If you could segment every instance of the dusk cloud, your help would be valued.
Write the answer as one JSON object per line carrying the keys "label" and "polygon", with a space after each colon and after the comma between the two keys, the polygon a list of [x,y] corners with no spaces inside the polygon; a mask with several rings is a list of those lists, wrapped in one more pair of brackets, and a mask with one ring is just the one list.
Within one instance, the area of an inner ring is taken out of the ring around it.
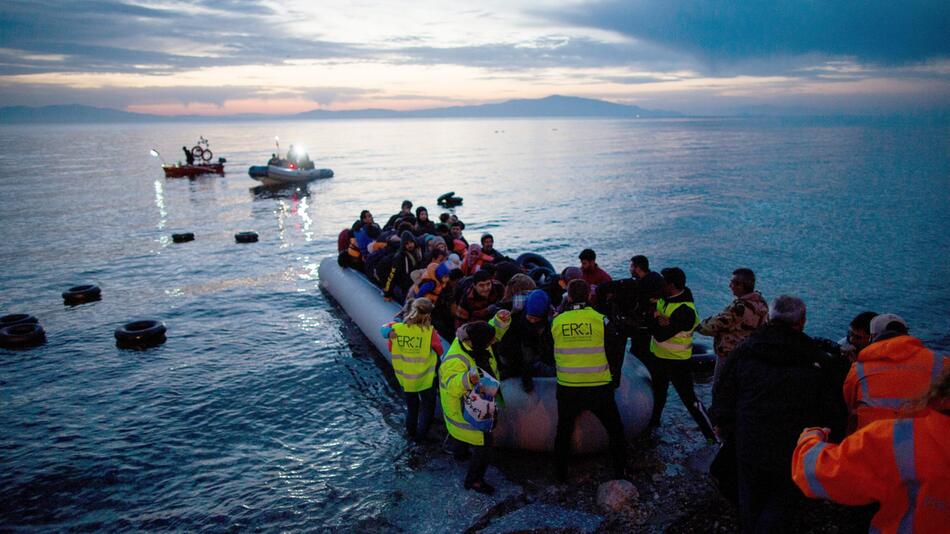
{"label": "dusk cloud", "polygon": [[713,69],[726,64],[783,56],[822,55],[832,57],[851,57],[861,62],[890,65],[900,65],[950,56],[950,3],[938,0],[836,0],[832,1],[760,0],[725,2],[714,0],[599,0],[560,11],[547,11],[547,15],[558,21],[608,30],[694,55]]}

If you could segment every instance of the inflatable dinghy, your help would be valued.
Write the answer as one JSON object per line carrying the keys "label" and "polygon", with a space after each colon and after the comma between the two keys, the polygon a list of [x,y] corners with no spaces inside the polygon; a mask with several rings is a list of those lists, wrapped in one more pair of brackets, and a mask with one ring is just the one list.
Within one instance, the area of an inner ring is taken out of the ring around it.
{"label": "inflatable dinghy", "polygon": [[[534,451],[553,451],[557,421],[556,382],[555,377],[539,377],[534,379],[535,388],[531,394],[525,394],[517,377],[502,381],[501,389],[504,403],[493,437],[496,446]],[[391,321],[400,308],[397,303],[384,301],[381,290],[357,271],[340,267],[335,256],[324,259],[318,268],[320,285],[343,309],[385,358],[391,357],[386,340],[380,334],[380,326]],[[640,361],[630,354],[626,354],[622,371],[623,375],[615,396],[627,439],[631,439],[646,429],[652,410],[653,400],[649,373]],[[576,421],[572,442],[574,452],[586,453],[607,450],[608,438],[603,427],[591,413],[583,412]],[[450,345],[443,340],[446,351]]]}

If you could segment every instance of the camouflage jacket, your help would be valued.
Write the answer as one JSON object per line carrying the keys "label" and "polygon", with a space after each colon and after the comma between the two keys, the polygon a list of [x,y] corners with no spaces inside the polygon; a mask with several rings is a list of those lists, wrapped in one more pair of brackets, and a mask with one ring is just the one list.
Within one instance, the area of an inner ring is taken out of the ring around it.
{"label": "camouflage jacket", "polygon": [[768,315],[768,304],[758,291],[753,292],[734,299],[723,311],[702,321],[697,330],[700,334],[714,336],[714,350],[718,357],[726,357],[739,343],[760,326],[766,323]]}

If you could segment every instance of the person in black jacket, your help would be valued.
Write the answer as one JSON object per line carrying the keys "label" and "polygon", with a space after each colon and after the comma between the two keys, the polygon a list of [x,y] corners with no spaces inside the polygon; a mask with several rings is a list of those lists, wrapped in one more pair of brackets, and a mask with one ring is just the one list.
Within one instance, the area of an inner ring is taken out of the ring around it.
{"label": "person in black jacket", "polygon": [[738,470],[739,515],[743,532],[775,532],[787,528],[797,503],[804,497],[791,480],[791,463],[798,436],[804,427],[830,427],[835,419],[835,396],[841,394],[830,385],[829,373],[820,366],[826,358],[821,346],[803,332],[806,319],[804,302],[795,297],[783,295],[773,301],[769,315],[770,322],[757,330],[735,348],[725,363],[720,380],[714,387],[711,412],[718,434],[726,440],[734,440]]}
{"label": "person in black jacket", "polygon": [[410,276],[411,272],[422,267],[421,253],[418,248],[412,232],[404,231],[401,235],[401,248],[394,256],[383,286],[384,297],[388,300],[394,300],[400,304],[404,302],[407,293],[413,282]]}
{"label": "person in black jacket", "polygon": [[520,377],[523,389],[527,394],[534,390],[533,377],[538,376],[554,376],[553,337],[550,330],[551,324],[550,316],[551,310],[549,297],[543,290],[535,289],[528,294],[524,308],[512,310],[511,325],[505,335],[496,345],[494,349],[499,361],[499,365],[502,378]]}

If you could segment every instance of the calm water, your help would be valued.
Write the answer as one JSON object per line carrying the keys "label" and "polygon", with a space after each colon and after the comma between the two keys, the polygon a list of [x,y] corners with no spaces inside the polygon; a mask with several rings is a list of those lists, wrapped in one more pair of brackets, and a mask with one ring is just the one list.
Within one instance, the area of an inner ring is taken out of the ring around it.
{"label": "calm water", "polygon": [[[47,345],[28,351],[0,351],[0,527],[177,530],[244,528],[293,529],[346,524],[387,513],[393,480],[408,466],[401,430],[401,405],[368,346],[318,290],[317,264],[335,251],[336,235],[365,207],[384,220],[408,197],[437,211],[434,198],[452,189],[466,201],[458,211],[470,240],[489,229],[503,252],[541,252],[560,268],[574,263],[581,248],[595,248],[600,265],[616,276],[624,274],[631,254],[646,253],[655,267],[678,265],[685,269],[702,316],[715,312],[730,300],[727,282],[735,266],[753,267],[767,298],[788,292],[806,299],[810,334],[839,339],[853,314],[866,309],[899,312],[930,347],[950,350],[950,213],[950,132],[946,125],[852,122],[721,120],[643,121],[571,120],[405,120],[226,124],[0,127],[0,312],[36,314],[49,334]],[[307,146],[318,166],[332,167],[337,175],[301,191],[258,191],[245,169],[270,157],[273,137]],[[228,158],[227,177],[165,180],[150,147],[176,161],[200,134],[210,138],[214,152]],[[116,350],[112,330],[141,316],[162,318],[170,328],[167,344],[144,352]],[[63,307],[60,292],[80,282],[101,285],[103,301],[73,308]],[[261,234],[258,244],[236,245],[231,235],[249,229]],[[171,232],[193,231],[197,241],[173,245]]]}

